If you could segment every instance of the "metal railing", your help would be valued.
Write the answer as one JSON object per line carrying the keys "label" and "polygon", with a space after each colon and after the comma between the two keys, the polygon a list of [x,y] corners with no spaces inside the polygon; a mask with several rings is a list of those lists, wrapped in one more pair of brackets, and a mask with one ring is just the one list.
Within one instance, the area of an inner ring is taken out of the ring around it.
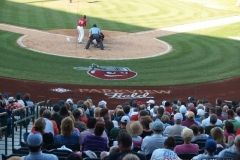
{"label": "metal railing", "polygon": [[35,119],[39,117],[39,111],[41,107],[46,107],[46,102],[44,101],[42,101],[37,103],[32,107],[23,107],[18,109],[12,110],[11,114],[6,112],[0,113],[0,119],[4,124],[3,126],[0,122],[0,132],[5,132],[5,136],[4,137],[5,143],[4,147],[5,151],[5,155],[8,155],[8,135],[7,131],[10,127],[11,132],[11,136],[12,142],[11,147],[12,145],[12,152],[14,151],[15,147],[15,142],[14,144],[15,136],[15,128],[16,130],[18,126],[19,128],[19,145],[20,143],[21,145],[23,132],[22,131],[24,126],[27,133],[28,131],[28,127],[31,121],[34,123]]}

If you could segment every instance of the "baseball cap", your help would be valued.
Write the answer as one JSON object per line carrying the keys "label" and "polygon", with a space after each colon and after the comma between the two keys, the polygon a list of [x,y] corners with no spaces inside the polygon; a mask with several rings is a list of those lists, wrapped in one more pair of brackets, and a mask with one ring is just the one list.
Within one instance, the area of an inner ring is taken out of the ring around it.
{"label": "baseball cap", "polygon": [[145,103],[151,104],[155,104],[155,101],[151,99],[149,100]]}
{"label": "baseball cap", "polygon": [[100,102],[99,100],[98,107],[102,108],[106,108],[107,102],[103,100],[101,100]]}
{"label": "baseball cap", "polygon": [[73,104],[73,100],[70,98],[69,97],[66,101],[66,103],[71,104]]}
{"label": "baseball cap", "polygon": [[121,123],[126,123],[126,124],[130,122],[130,118],[127,116],[122,116],[121,121]]}
{"label": "baseball cap", "polygon": [[183,120],[183,117],[181,113],[176,113],[174,116],[174,120]]}
{"label": "baseball cap", "polygon": [[36,147],[41,145],[43,141],[42,135],[38,132],[34,133],[30,133],[27,138],[27,143],[29,146]]}
{"label": "baseball cap", "polygon": [[10,103],[15,101],[15,98],[13,97],[9,97],[8,100],[9,104]]}
{"label": "baseball cap", "polygon": [[205,148],[206,149],[211,152],[214,152],[216,150],[217,146],[216,142],[212,139],[209,139],[206,141]]}
{"label": "baseball cap", "polygon": [[155,120],[154,122],[150,123],[150,128],[155,131],[163,131],[163,127],[164,129],[163,124],[160,120]]}
{"label": "baseball cap", "polygon": [[204,116],[205,115],[205,111],[202,109],[198,109],[197,111],[197,115],[200,116]]}
{"label": "baseball cap", "polygon": [[183,105],[181,105],[179,109],[179,112],[183,114],[187,112],[187,110],[185,106]]}

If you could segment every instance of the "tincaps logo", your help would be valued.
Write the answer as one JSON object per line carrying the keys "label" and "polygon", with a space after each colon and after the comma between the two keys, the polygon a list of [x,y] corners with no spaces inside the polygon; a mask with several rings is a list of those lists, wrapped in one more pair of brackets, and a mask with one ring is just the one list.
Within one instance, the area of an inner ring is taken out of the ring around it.
{"label": "tincaps logo", "polygon": [[137,74],[136,72],[130,70],[129,68],[125,67],[107,66],[101,66],[94,64],[93,64],[87,68],[85,67],[74,67],[74,69],[81,70],[87,70],[87,73],[91,76],[95,77],[96,78],[107,80],[124,80],[133,78],[138,75]]}

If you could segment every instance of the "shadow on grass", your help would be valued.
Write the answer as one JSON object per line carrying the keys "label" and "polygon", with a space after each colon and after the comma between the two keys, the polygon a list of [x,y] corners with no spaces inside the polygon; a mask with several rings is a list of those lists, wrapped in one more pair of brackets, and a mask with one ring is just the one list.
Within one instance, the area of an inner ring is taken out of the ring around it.
{"label": "shadow on grass", "polygon": [[[76,23],[81,13],[77,13],[75,14],[62,11],[56,10],[40,7],[33,6],[29,4],[19,3],[9,1],[5,0],[0,0],[0,22],[5,23],[16,25],[39,29],[49,29],[72,28],[76,28]],[[136,32],[150,30],[153,28],[148,28],[135,25],[118,22],[105,19],[101,18],[91,17],[88,16],[88,22],[89,20],[88,26],[93,26],[91,25],[95,23],[103,29],[106,30],[118,31],[129,32]]]}

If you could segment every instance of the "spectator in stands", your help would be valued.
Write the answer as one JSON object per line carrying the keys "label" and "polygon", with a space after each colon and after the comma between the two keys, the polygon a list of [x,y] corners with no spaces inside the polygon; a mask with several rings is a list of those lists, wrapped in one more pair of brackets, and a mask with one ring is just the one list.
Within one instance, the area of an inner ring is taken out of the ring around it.
{"label": "spectator in stands", "polygon": [[6,160],[22,160],[22,157],[16,156],[11,156],[11,157]]}
{"label": "spectator in stands", "polygon": [[210,134],[211,132],[211,137],[215,140],[217,144],[217,148],[216,153],[217,154],[226,147],[225,143],[224,142],[224,138],[223,131],[222,129],[218,127],[215,127],[211,129]]}
{"label": "spectator in stands", "polygon": [[205,116],[205,111],[204,110],[200,108],[201,109],[197,109],[197,114],[195,118],[196,122],[200,124],[198,125],[200,125]]}
{"label": "spectator in stands", "polygon": [[211,139],[208,139],[206,142],[205,148],[206,152],[207,153],[201,154],[200,154],[192,158],[192,160],[201,160],[206,159],[210,158],[209,159],[213,158],[213,159],[217,157],[215,156],[214,156],[216,151],[217,145],[215,141]]}
{"label": "spectator in stands", "polygon": [[123,158],[122,160],[140,160],[136,155],[132,154],[126,154]]}
{"label": "spectator in stands", "polygon": [[97,106],[94,110],[94,117],[96,118],[100,117],[100,112],[102,108],[98,107]]}
{"label": "spectator in stands", "polygon": [[219,157],[223,157],[232,158],[234,160],[239,160],[240,158],[240,135],[239,135],[237,136],[236,136],[234,141],[234,145],[232,145],[232,146],[221,151],[218,155]]}
{"label": "spectator in stands", "polygon": [[167,112],[171,115],[173,111],[172,108],[172,106],[170,102],[167,101],[163,104],[165,108],[165,112]]}
{"label": "spectator in stands", "polygon": [[133,144],[133,149],[136,150],[140,150],[141,148],[142,141],[142,137],[138,136],[142,134],[143,130],[143,128],[140,122],[138,121],[133,121],[129,123],[128,123],[126,127],[128,133],[131,135]]}
{"label": "spectator in stands", "polygon": [[121,159],[126,155],[130,153],[134,154],[135,155],[141,160],[146,160],[145,156],[141,155],[143,154],[136,153],[131,150],[132,144],[132,140],[131,136],[127,133],[126,132],[122,132],[118,135],[117,142],[118,140],[118,144],[119,152],[115,152],[111,153],[110,154],[107,159],[110,160],[116,160]]}
{"label": "spectator in stands", "polygon": [[100,118],[101,116],[104,120],[105,126],[105,130],[107,133],[107,135],[109,135],[111,130],[114,126],[112,120],[111,122],[111,118],[109,114],[109,110],[106,108],[102,108],[100,112]]}
{"label": "spectator in stands", "polygon": [[53,134],[50,132],[45,132],[46,122],[44,119],[44,118],[41,117],[36,120],[32,129],[32,132],[39,132],[42,136],[43,140],[42,147],[46,149],[51,148],[51,147],[54,143],[54,141]]}
{"label": "spectator in stands", "polygon": [[60,130],[61,122],[62,118],[59,113],[60,109],[60,106],[57,104],[56,103],[53,107],[52,120],[54,120],[57,124],[59,132]]}
{"label": "spectator in stands", "polygon": [[71,117],[66,117],[62,120],[61,127],[61,135],[58,135],[54,137],[54,142],[57,146],[68,145],[78,145],[79,143],[79,135],[78,133],[74,133],[74,123]]}
{"label": "spectator in stands", "polygon": [[189,128],[192,129],[194,135],[191,141],[194,143],[195,142],[198,140],[201,140],[206,139],[206,141],[208,137],[207,134],[200,134],[199,127],[195,125],[193,125]]}
{"label": "spectator in stands", "polygon": [[160,106],[157,110],[157,114],[156,119],[161,119],[164,113],[164,106]]}
{"label": "spectator in stands", "polygon": [[182,114],[183,118],[182,120],[186,120],[186,117],[187,109],[185,105],[181,105],[179,109],[179,112]]}
{"label": "spectator in stands", "polygon": [[22,98],[21,94],[19,93],[17,93],[16,96],[16,101],[20,104],[21,104],[22,107],[25,107],[26,105]]}
{"label": "spectator in stands", "polygon": [[46,123],[46,125],[44,131],[47,133],[52,133],[54,136],[58,134],[59,132],[57,125],[57,124],[54,120],[50,120],[52,119],[52,115],[50,110],[46,109],[43,113],[42,116],[44,119]]}
{"label": "spectator in stands", "polygon": [[166,127],[164,132],[162,133],[167,136],[173,136],[171,137],[177,136],[181,136],[181,133],[182,131],[185,127],[181,125],[183,118],[182,114],[180,113],[176,113],[174,116],[174,120],[175,124],[172,126],[170,126]]}
{"label": "spectator in stands", "polygon": [[129,113],[130,113],[130,109],[131,109],[130,105],[124,105],[123,108],[123,110],[126,116],[130,116]]}
{"label": "spectator in stands", "polygon": [[74,127],[76,128],[81,132],[83,132],[86,128],[86,124],[84,122],[80,121],[80,118],[82,114],[83,116],[83,112],[82,109],[76,109],[73,111],[74,123]]}
{"label": "spectator in stands", "polygon": [[240,129],[240,122],[235,119],[235,114],[233,110],[231,109],[230,108],[227,112],[228,117],[228,121],[229,121],[233,124],[234,128],[234,132],[235,134],[237,130]]}
{"label": "spectator in stands", "polygon": [[216,106],[215,109],[216,114],[218,119],[222,120],[223,122],[224,118],[222,116],[222,107],[218,106]]}
{"label": "spectator in stands", "polygon": [[160,149],[153,150],[155,151],[152,153],[151,160],[165,160],[169,159],[174,160],[180,160],[180,158],[178,156],[173,150],[175,146],[175,141],[173,137],[169,137],[165,140],[164,144],[164,148]]}
{"label": "spectator in stands", "polygon": [[82,147],[82,151],[88,151],[86,150],[97,151],[108,151],[108,142],[107,138],[103,137],[102,138],[103,131],[104,133],[105,126],[104,122],[97,122],[95,126],[94,133],[93,135],[87,135],[83,140]]}
{"label": "spectator in stands", "polygon": [[184,128],[181,134],[182,137],[184,141],[184,144],[178,145],[176,145],[175,149],[174,147],[174,151],[178,154],[185,154],[187,153],[198,154],[199,150],[199,146],[196,144],[192,144],[191,141],[193,137],[193,132],[192,130],[188,128]]}
{"label": "spectator in stands", "polygon": [[112,121],[114,125],[114,127],[119,127],[120,121],[122,117],[122,115],[123,117],[125,113],[124,112],[122,109],[116,108],[115,111],[114,116]]}
{"label": "spectator in stands", "polygon": [[162,114],[161,122],[162,122],[164,126],[164,130],[167,126],[170,126],[169,122],[170,124],[170,120],[169,115],[164,114],[163,116]]}
{"label": "spectator in stands", "polygon": [[[206,127],[211,125],[210,120],[211,115],[214,114],[215,114],[215,108],[210,108],[209,110],[209,114],[208,118],[204,119],[202,122],[201,126],[205,128]],[[217,121],[215,125],[220,126],[222,126],[222,121],[219,119],[217,119]]]}
{"label": "spectator in stands", "polygon": [[72,98],[68,98],[65,103],[66,103],[66,104],[69,108],[70,106],[69,111],[73,111],[73,110],[77,109],[77,105],[75,104],[74,103]]}
{"label": "spectator in stands", "polygon": [[233,122],[227,121],[225,122],[224,137],[224,143],[225,143],[229,146],[231,146],[234,142],[235,136],[234,127],[232,123]]}
{"label": "spectator in stands", "polygon": [[237,116],[236,114],[235,119],[236,120],[240,122],[240,107],[237,107],[236,112]]}
{"label": "spectator in stands", "polygon": [[7,135],[9,136],[11,135],[12,121],[12,116],[11,118],[13,110],[20,109],[20,110],[15,113],[14,115],[17,116],[25,115],[25,110],[23,109],[22,111],[21,108],[23,108],[24,107],[13,98],[15,97],[9,97],[8,100],[8,105],[5,106],[5,108],[8,114],[7,127]]}
{"label": "spectator in stands", "polygon": [[152,118],[149,116],[144,116],[139,119],[139,120],[143,127],[143,134],[142,132],[141,136],[143,139],[144,137],[152,135],[153,131],[151,130],[149,126],[152,121]]}
{"label": "spectator in stands", "polygon": [[208,134],[210,134],[211,129],[215,127],[221,127],[216,125],[218,118],[217,120],[217,115],[215,114],[211,114],[210,117],[210,125],[207,126],[203,129],[205,129],[205,133]]}
{"label": "spectator in stands", "polygon": [[125,131],[126,131],[126,126],[130,121],[130,120],[129,116],[126,115],[122,117],[120,123],[120,127],[119,128],[115,127],[111,129],[109,137],[113,140],[116,140],[117,137],[120,132]]}
{"label": "spectator in stands", "polygon": [[182,125],[188,127],[188,128],[192,125],[197,125],[199,124],[195,122],[195,117],[194,112],[190,111],[187,111],[186,116],[187,117],[185,121],[182,122]]}
{"label": "spectator in stands", "polygon": [[34,104],[32,100],[30,98],[31,95],[28,93],[27,92],[24,96],[23,102],[24,100],[24,102],[31,112],[32,113],[33,113],[35,108],[34,109]]}
{"label": "spectator in stands", "polygon": [[228,119],[228,115],[227,112],[229,109],[230,108],[226,105],[224,105],[222,109],[222,116],[223,120],[227,120]]}
{"label": "spectator in stands", "polygon": [[17,102],[14,98],[15,97],[9,97],[8,100],[8,104],[5,109],[9,111],[7,112],[12,112],[12,110],[22,108],[23,106],[23,105]]}
{"label": "spectator in stands", "polygon": [[146,136],[143,140],[141,147],[141,152],[145,155],[151,155],[154,150],[159,148],[163,148],[164,146],[164,141],[165,141],[167,137],[164,137],[162,134],[164,128],[163,124],[160,120],[156,120],[150,124],[150,128],[152,129],[153,133],[151,136]]}
{"label": "spectator in stands", "polygon": [[43,139],[41,134],[36,132],[37,133],[30,133],[27,138],[27,142],[29,149],[30,153],[26,156],[23,156],[23,159],[26,160],[44,160],[42,159],[51,160],[58,160],[58,159],[55,155],[51,154],[42,153],[41,148],[42,142],[43,144]]}
{"label": "spectator in stands", "polygon": [[[6,113],[4,116],[3,114],[0,118],[1,118],[0,121],[0,126],[2,127],[7,125],[7,121],[8,117]],[[0,100],[0,113],[2,113],[6,112],[5,106],[5,102],[2,101],[4,100]],[[2,138],[3,134],[3,130],[0,130],[0,141]]]}
{"label": "spectator in stands", "polygon": [[[82,144],[85,138],[89,135],[94,135],[94,129],[97,122],[96,118],[94,118],[90,117],[88,120],[87,125],[87,129],[80,133],[80,144],[82,147]],[[103,138],[108,139],[108,137],[105,131],[104,131],[102,135]]]}

